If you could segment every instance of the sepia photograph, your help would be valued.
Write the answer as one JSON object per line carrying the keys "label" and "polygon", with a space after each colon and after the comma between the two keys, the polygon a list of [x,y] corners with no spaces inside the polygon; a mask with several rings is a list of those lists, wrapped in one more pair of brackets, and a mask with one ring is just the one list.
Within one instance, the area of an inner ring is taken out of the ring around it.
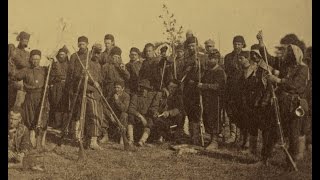
{"label": "sepia photograph", "polygon": [[211,179],[216,180],[255,179],[312,179],[312,0],[197,0],[27,0],[8,0],[8,180],[56,179],[60,180],[151,179]]}

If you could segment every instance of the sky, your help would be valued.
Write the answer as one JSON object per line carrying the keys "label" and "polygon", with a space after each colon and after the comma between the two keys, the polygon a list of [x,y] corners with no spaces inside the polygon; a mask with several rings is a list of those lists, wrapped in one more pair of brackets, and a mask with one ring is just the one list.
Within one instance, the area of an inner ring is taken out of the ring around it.
{"label": "sky", "polygon": [[[162,14],[162,5],[166,4],[171,12],[173,12],[177,21],[177,25],[182,25],[185,31],[191,29],[202,44],[209,38],[214,40],[216,44],[216,48],[220,49],[222,56],[232,51],[232,41],[234,36],[239,35],[243,35],[249,49],[252,44],[257,43],[256,36],[259,30],[263,31],[266,46],[272,52],[283,36],[289,33],[295,33],[300,39],[304,40],[307,46],[312,46],[312,0],[214,0],[126,0],[27,0],[8,0],[8,43],[12,43],[17,44],[16,37],[17,32],[24,31],[32,33],[29,44],[30,49],[39,49],[45,54],[50,54],[59,48],[66,44],[70,51],[74,52],[73,47],[77,48],[77,37],[84,35],[88,37],[90,45],[97,42],[103,44],[104,34],[114,34],[116,45],[122,49],[122,57],[124,62],[128,62],[129,58],[128,56],[130,48],[134,46],[142,50],[146,43],[151,42],[163,41],[167,38],[163,35],[164,29],[161,19],[158,16]],[[59,22],[60,18],[67,24],[63,34]]]}

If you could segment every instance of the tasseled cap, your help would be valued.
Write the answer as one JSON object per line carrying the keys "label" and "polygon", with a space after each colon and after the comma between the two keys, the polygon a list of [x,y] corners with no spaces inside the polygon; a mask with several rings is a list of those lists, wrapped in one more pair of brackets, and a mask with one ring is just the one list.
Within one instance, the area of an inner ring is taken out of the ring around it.
{"label": "tasseled cap", "polygon": [[19,41],[23,39],[29,40],[30,38],[30,34],[23,31],[21,32],[20,32],[16,39],[18,40],[16,41]]}
{"label": "tasseled cap", "polygon": [[36,49],[32,50],[30,53],[30,57],[35,56],[33,55],[37,55],[41,56],[41,51]]}
{"label": "tasseled cap", "polygon": [[80,36],[78,39],[78,43],[83,42],[89,43],[88,42],[88,38],[84,36]]}

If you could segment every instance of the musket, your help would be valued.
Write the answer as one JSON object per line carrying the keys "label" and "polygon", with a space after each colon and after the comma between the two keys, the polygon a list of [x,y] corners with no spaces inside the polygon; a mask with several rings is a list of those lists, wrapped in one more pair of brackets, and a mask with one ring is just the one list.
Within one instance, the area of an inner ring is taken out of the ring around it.
{"label": "musket", "polygon": [[[296,164],[293,159],[292,157],[285,146],[283,134],[282,126],[281,126],[280,113],[279,107],[278,100],[276,96],[275,91],[273,84],[271,84],[272,101],[273,101],[276,118],[279,132],[280,135],[281,145],[280,144],[281,147],[284,151],[291,163],[295,171],[298,171]],[[268,60],[266,51],[266,47],[264,45],[264,55],[266,59],[267,69],[268,73],[271,74],[271,71],[269,69]],[[262,32],[261,30],[260,32]]]}
{"label": "musket", "polygon": [[166,67],[166,64],[167,60],[164,60],[164,63],[162,72],[161,77],[160,90],[162,89],[164,76]]}
{"label": "musket", "polygon": [[[100,95],[100,96],[105,104],[106,104],[112,116],[116,122],[118,126],[118,127],[121,131],[121,134],[123,138],[124,144],[124,149],[127,150],[128,150],[130,146],[128,140],[126,136],[126,128],[122,125],[121,121],[120,121],[105,97],[104,96],[102,91],[100,87],[98,87],[94,82],[94,87],[96,88]],[[85,67],[80,60],[80,58],[78,58],[79,62],[81,66],[85,71],[86,74],[93,82],[94,80],[90,73]],[[73,46],[74,50],[76,49]]]}
{"label": "musket", "polygon": [[174,45],[175,47],[173,40],[172,43],[172,52],[173,60],[174,74],[174,78],[177,79],[177,74],[176,63],[176,58],[175,49]]}
{"label": "musket", "polygon": [[[201,144],[203,148],[204,146],[204,137],[205,129],[203,121],[203,105],[202,92],[200,88],[199,91],[199,95],[200,111],[200,130]],[[201,83],[201,63],[199,58],[198,60],[197,49],[199,47],[197,47],[196,46],[195,57],[196,61],[198,61],[198,65],[199,67],[198,72],[199,78],[198,76],[199,80],[199,83]],[[197,44],[197,46],[198,46],[198,40],[196,38]]]}

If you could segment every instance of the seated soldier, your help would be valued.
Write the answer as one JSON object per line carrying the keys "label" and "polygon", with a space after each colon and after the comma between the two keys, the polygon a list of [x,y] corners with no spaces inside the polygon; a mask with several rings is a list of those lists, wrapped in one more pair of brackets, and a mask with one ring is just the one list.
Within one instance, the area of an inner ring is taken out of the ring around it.
{"label": "seated soldier", "polygon": [[169,133],[170,129],[170,127],[175,125],[177,126],[176,137],[177,137],[184,134],[183,127],[184,123],[185,113],[183,108],[183,104],[182,95],[179,90],[179,86],[180,84],[178,80],[170,80],[169,85],[168,83],[167,89],[164,90],[161,101],[159,110],[159,114],[157,119],[155,121],[155,130],[156,134],[159,138],[159,140],[160,144],[163,140],[163,136],[166,139],[170,139]]}
{"label": "seated soldier", "polygon": [[9,118],[9,123],[8,144],[8,168],[13,168],[18,166],[22,167],[22,161],[27,152],[31,149],[31,144],[29,136],[29,131],[27,127],[21,123],[22,117],[22,113],[20,108],[19,107],[15,107],[10,111]]}
{"label": "seated soldier", "polygon": [[[127,113],[130,101],[130,95],[128,94],[124,91],[125,87],[124,81],[116,81],[115,84],[115,92],[110,101],[110,105],[116,115],[119,119],[122,125],[127,129],[128,123],[128,115]],[[120,144],[123,144],[123,137],[121,137],[120,140]],[[130,134],[129,131],[128,133]]]}
{"label": "seated soldier", "polygon": [[131,143],[132,144],[134,140],[133,135],[133,125],[137,124],[138,123],[142,123],[144,128],[143,129],[143,133],[138,143],[139,146],[144,146],[150,134],[150,129],[152,128],[153,124],[153,119],[158,116],[159,100],[160,97],[157,92],[152,92],[152,86],[151,88],[150,83],[146,78],[139,83],[139,93],[136,95],[135,93],[131,98],[128,112],[129,114],[128,130],[129,134],[129,143]]}

